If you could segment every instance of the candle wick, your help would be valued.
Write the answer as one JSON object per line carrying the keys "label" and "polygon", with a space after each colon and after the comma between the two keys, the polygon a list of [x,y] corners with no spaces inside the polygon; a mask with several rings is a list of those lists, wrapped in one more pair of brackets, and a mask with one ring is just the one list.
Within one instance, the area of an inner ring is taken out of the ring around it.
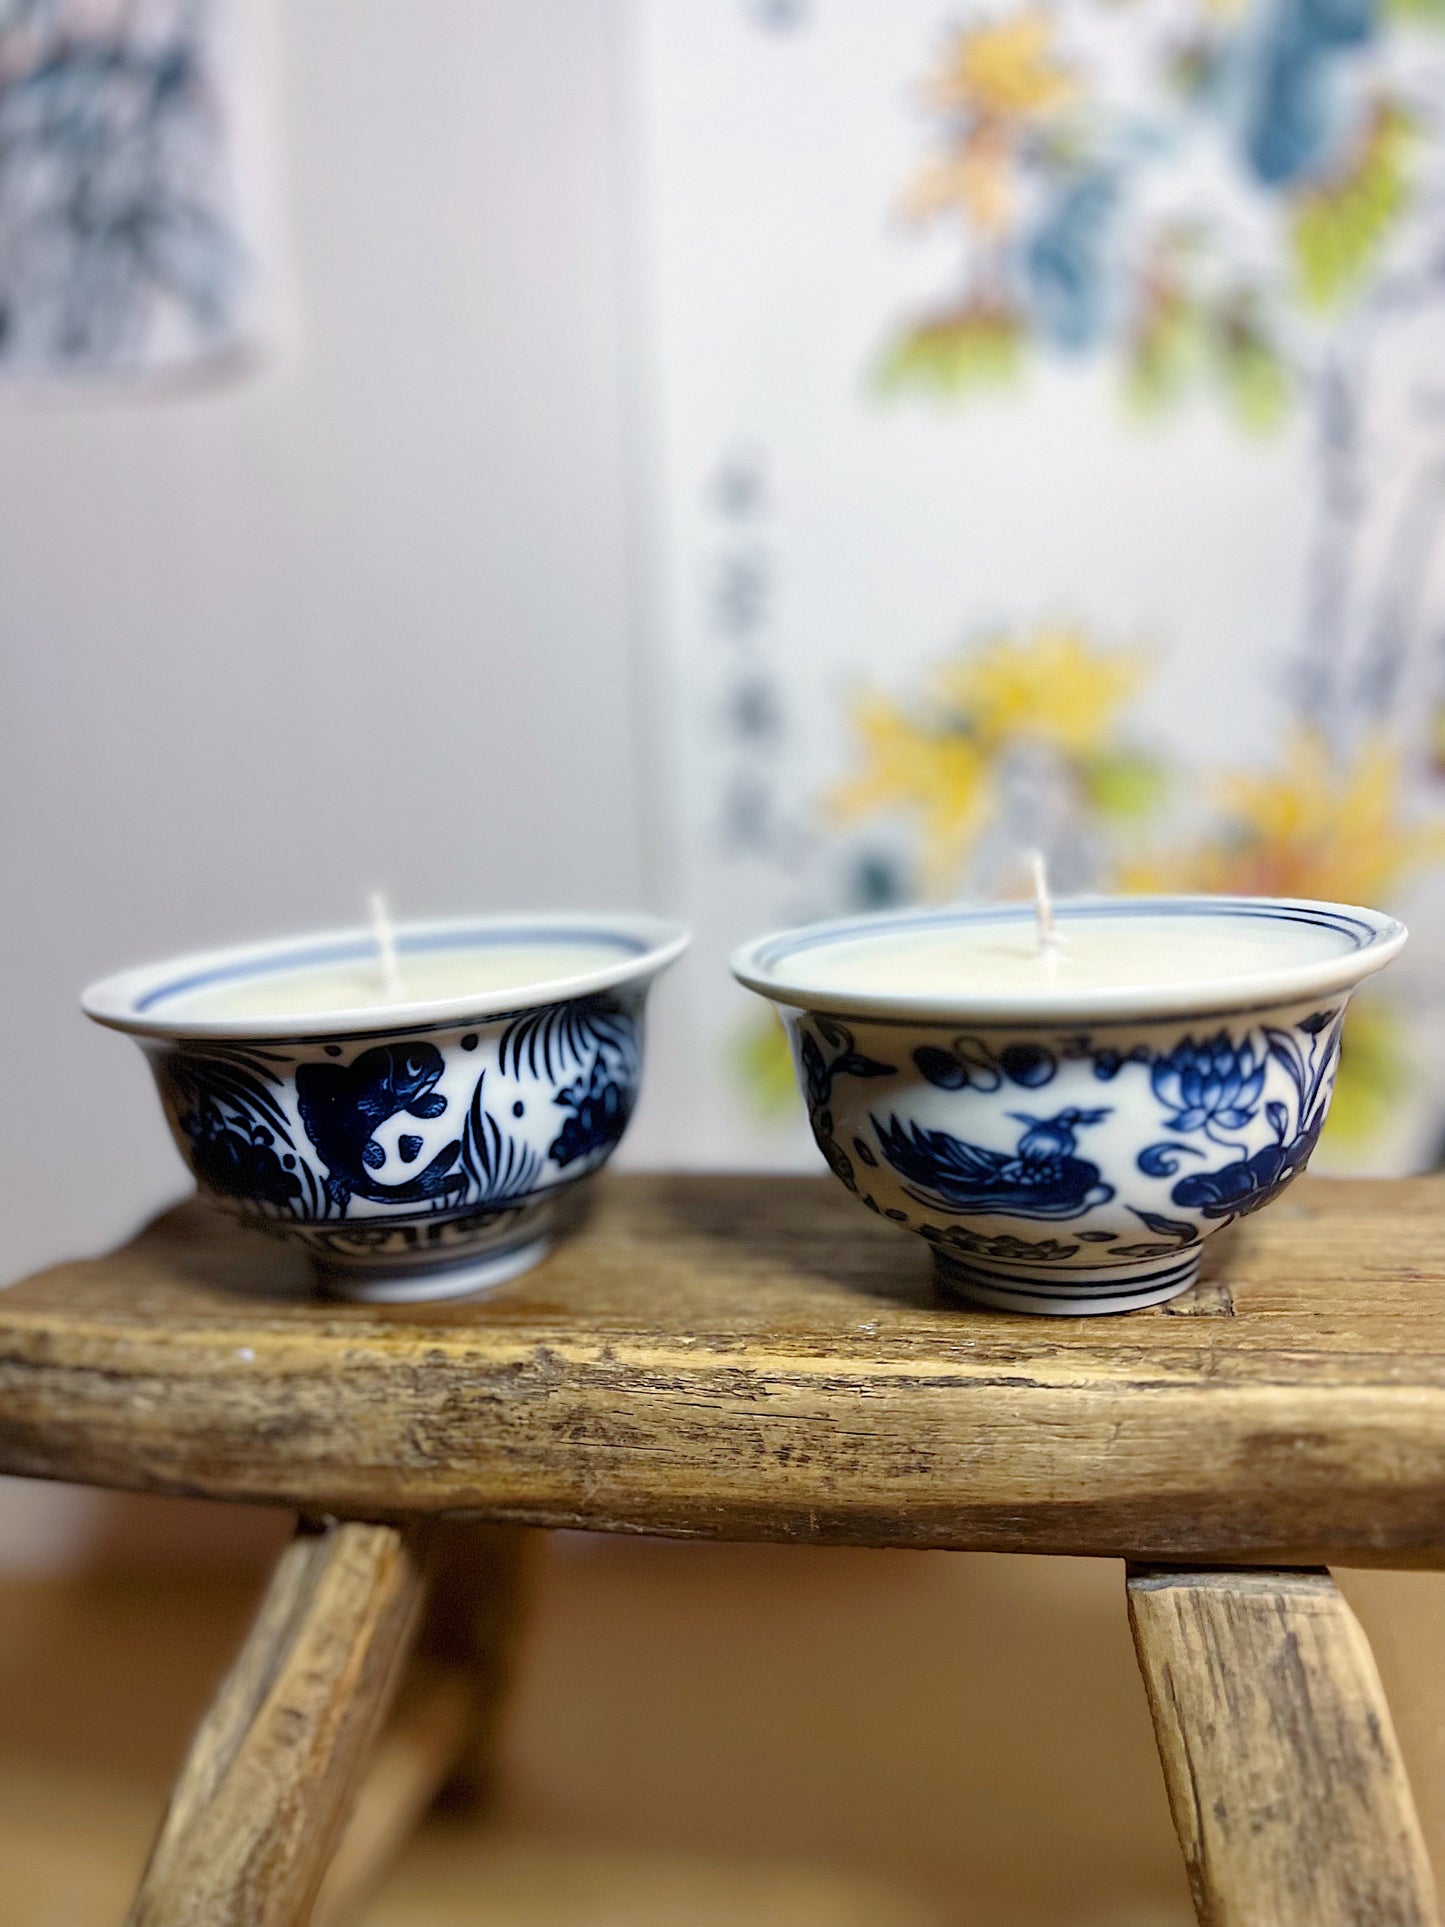
{"label": "candle wick", "polygon": [[1046,861],[1043,852],[1037,849],[1029,852],[1028,861],[1033,883],[1034,903],[1039,955],[1046,955],[1057,951],[1060,945],[1048,882]]}
{"label": "candle wick", "polygon": [[404,1000],[404,990],[396,947],[394,927],[385,897],[381,892],[372,892],[369,898],[369,909],[371,928],[384,989],[386,996],[395,1001]]}

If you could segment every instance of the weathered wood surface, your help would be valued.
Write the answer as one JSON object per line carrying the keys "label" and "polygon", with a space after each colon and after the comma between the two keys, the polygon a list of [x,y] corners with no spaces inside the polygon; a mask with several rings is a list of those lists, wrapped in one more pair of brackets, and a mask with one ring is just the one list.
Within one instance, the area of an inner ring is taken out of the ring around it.
{"label": "weathered wood surface", "polygon": [[473,1694],[465,1675],[427,1662],[416,1662],[402,1683],[393,1717],[382,1734],[362,1782],[348,1823],[327,1869],[306,1927],[352,1927],[380,1879],[463,1759],[470,1743]]}
{"label": "weathered wood surface", "polygon": [[412,1663],[403,1682],[395,1710],[367,1770],[350,1822],[328,1867],[309,1927],[350,1927],[393,1858],[437,1796],[446,1795],[449,1808],[484,1805],[494,1788],[499,1733],[518,1652],[532,1563],[546,1535],[517,1528],[440,1523],[428,1539],[429,1596]]}
{"label": "weathered wood surface", "polygon": [[335,1523],[302,1531],[283,1554],[244,1646],[196,1732],[128,1919],[128,1927],[300,1927],[309,1920],[327,1865],[357,1797],[368,1752],[390,1701],[420,1605],[424,1580],[415,1536],[385,1525]]}
{"label": "weathered wood surface", "polygon": [[1370,1649],[1355,1617],[1326,1572],[1135,1572],[1128,1582],[1130,1615],[1172,1808],[1200,1921],[1206,1927],[1440,1927],[1433,1878],[1385,1698]]}
{"label": "weathered wood surface", "polygon": [[1445,1564],[1445,1181],[1303,1185],[1211,1242],[1198,1295],[1169,1308],[1076,1321],[962,1310],[934,1298],[925,1244],[867,1216],[833,1180],[630,1176],[602,1181],[591,1223],[532,1273],[477,1301],[416,1308],[317,1303],[302,1260],[193,1202],[111,1257],[63,1266],[0,1294],[0,1471],[154,1491],[256,1499],[357,1516],[449,1510],[511,1522],[680,1534],[1123,1555],[1173,1562]]}

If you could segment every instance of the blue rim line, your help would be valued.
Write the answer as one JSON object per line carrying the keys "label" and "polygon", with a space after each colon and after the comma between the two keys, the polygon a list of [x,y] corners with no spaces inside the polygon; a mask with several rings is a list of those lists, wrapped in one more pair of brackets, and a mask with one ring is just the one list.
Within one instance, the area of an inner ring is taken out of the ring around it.
{"label": "blue rim line", "polygon": [[[1276,996],[1258,1004],[1217,1006],[1191,1011],[1170,1011],[1155,1017],[1083,1017],[1078,1020],[959,1015],[944,1017],[921,1015],[892,1016],[827,1008],[819,1010],[778,999],[781,1009],[797,1013],[797,1020],[822,1018],[863,1027],[891,1027],[956,1036],[980,1032],[1042,1032],[1066,1041],[1103,1032],[1132,1033],[1178,1024],[1207,1023],[1226,1025],[1232,1019],[1287,1011],[1296,1006],[1319,1009],[1334,999],[1351,997],[1354,991],[1337,989],[1308,995]],[[1064,1063],[1087,1062],[1087,1058],[1063,1058]]]}
{"label": "blue rim line", "polygon": [[[1156,916],[1187,918],[1237,917],[1247,920],[1295,923],[1335,931],[1352,939],[1355,950],[1365,950],[1382,935],[1376,927],[1343,913],[1272,907],[1262,902],[1255,908],[1246,899],[1227,906],[1178,904],[1163,908],[1156,899],[1141,898],[1101,904],[1056,905],[1056,913],[1063,922]],[[883,937],[982,922],[1029,923],[1036,917],[1033,905],[1025,903],[925,913],[910,917],[857,919],[850,923],[825,926],[816,933],[791,934],[754,953],[754,967],[768,970],[804,952],[858,938]]]}
{"label": "blue rim line", "polygon": [[[134,1013],[143,1015],[162,1002],[222,983],[259,980],[323,965],[374,959],[374,945],[364,936],[349,941],[282,952],[197,973],[154,988],[133,1002]],[[548,929],[510,929],[503,931],[455,931],[422,938],[398,935],[397,948],[401,954],[419,955],[459,948],[482,948],[531,942],[588,943],[614,947],[620,956],[641,956],[652,947],[640,939],[588,928]]]}

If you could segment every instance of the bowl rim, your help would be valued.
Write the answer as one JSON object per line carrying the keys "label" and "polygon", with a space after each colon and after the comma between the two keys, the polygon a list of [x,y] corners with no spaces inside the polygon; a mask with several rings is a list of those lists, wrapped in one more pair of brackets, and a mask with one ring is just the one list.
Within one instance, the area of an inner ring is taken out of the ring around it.
{"label": "bowl rim", "polygon": [[560,978],[491,988],[473,994],[327,1012],[228,1017],[167,1017],[156,1005],[212,981],[239,980],[375,954],[371,928],[356,926],[178,955],[162,962],[133,967],[92,983],[81,995],[81,1009],[97,1023],[137,1036],[166,1039],[262,1040],[291,1043],[321,1037],[382,1035],[486,1022],[631,984],[646,983],[680,956],[692,940],[684,925],[642,913],[520,912],[500,915],[405,921],[394,926],[398,950],[438,950],[478,942],[573,937],[579,942],[615,941],[626,950],[617,960]]}
{"label": "bowl rim", "polygon": [[811,989],[777,967],[801,952],[887,930],[995,922],[1031,922],[1035,913],[1031,901],[920,906],[827,921],[768,933],[739,947],[729,961],[734,976],[748,988],[783,1006],[840,1016],[899,1022],[1016,1022],[1035,1025],[1091,1021],[1138,1022],[1265,1009],[1349,990],[1394,959],[1409,938],[1406,926],[1395,917],[1365,907],[1322,900],[1183,893],[1122,897],[1098,895],[1059,898],[1053,906],[1058,920],[1155,912],[1175,916],[1233,914],[1266,920],[1307,921],[1346,932],[1355,939],[1355,948],[1320,961],[1154,988],[1120,985],[1081,987],[1065,993],[1046,987],[982,996]]}

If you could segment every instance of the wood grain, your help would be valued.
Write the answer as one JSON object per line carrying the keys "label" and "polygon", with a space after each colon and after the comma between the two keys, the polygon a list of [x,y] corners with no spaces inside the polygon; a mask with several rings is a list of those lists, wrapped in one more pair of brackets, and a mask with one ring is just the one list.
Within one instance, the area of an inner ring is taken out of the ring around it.
{"label": "wood grain", "polygon": [[1128,1583],[1130,1615],[1173,1813],[1200,1922],[1207,1927],[1439,1927],[1433,1878],[1380,1680],[1364,1633],[1327,1573],[1133,1572]]}
{"label": "wood grain", "polygon": [[310,1927],[348,1927],[415,1826],[439,1795],[446,1795],[448,1809],[482,1807],[494,1790],[500,1727],[515,1668],[532,1567],[543,1535],[515,1528],[441,1524],[428,1537],[429,1596],[414,1658],[403,1683],[394,1714],[382,1735],[344,1835],[326,1871]]}
{"label": "wood grain", "polygon": [[128,1920],[128,1927],[301,1927],[308,1919],[329,1860],[357,1795],[365,1757],[388,1706],[421,1600],[423,1576],[415,1537],[388,1526],[335,1522],[301,1531],[280,1560],[247,1641],[195,1734]]}
{"label": "wood grain", "polygon": [[400,1691],[396,1708],[367,1770],[349,1820],[326,1870],[307,1927],[349,1927],[398,1853],[465,1756],[471,1742],[474,1695],[471,1681],[458,1671],[419,1660],[410,1669]]}
{"label": "wood grain", "polygon": [[1276,1205],[1211,1240],[1198,1295],[1171,1307],[1091,1320],[1031,1319],[956,1308],[934,1297],[924,1243],[868,1217],[833,1180],[627,1176],[601,1182],[591,1222],[535,1271],[479,1300],[424,1307],[351,1306],[314,1300],[303,1260],[193,1202],[111,1257],[63,1266],[0,1294],[0,1471],[106,1485],[272,1502],[360,1517],[447,1511],[510,1522],[693,1535],[1120,1555],[1174,1562],[1445,1564],[1445,1182],[1302,1183]]}

